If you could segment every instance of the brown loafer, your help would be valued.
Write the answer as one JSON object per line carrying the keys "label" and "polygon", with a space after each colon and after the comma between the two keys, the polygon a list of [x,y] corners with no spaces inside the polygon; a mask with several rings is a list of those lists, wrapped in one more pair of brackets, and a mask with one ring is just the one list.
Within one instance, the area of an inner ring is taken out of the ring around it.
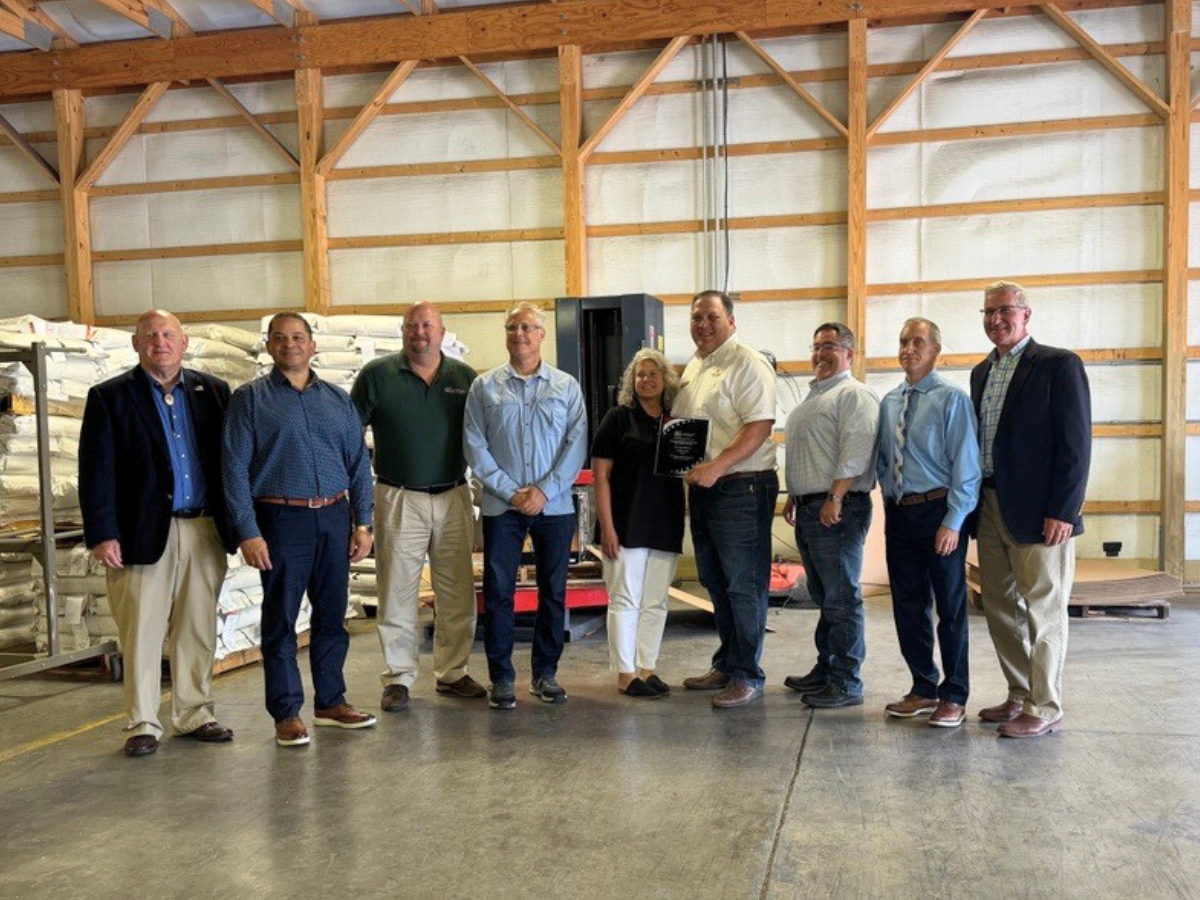
{"label": "brown loafer", "polygon": [[199,741],[216,743],[232,741],[234,734],[233,730],[213,721],[205,724],[183,735]]}
{"label": "brown loafer", "polygon": [[450,694],[460,698],[475,699],[487,697],[487,690],[469,675],[465,675],[453,682],[436,681],[436,693]]}
{"label": "brown loafer", "polygon": [[276,743],[280,746],[298,746],[307,745],[311,739],[303,722],[299,717],[293,716],[276,723],[275,736]]}
{"label": "brown loafer", "polygon": [[377,720],[375,716],[358,710],[348,703],[344,703],[334,707],[323,709],[314,709],[314,725],[325,727],[335,727],[345,729],[360,729],[374,726]]}
{"label": "brown loafer", "polygon": [[1022,714],[1023,705],[1020,701],[1008,700],[996,706],[981,709],[978,714],[979,718],[988,722],[999,723],[1010,722]]}
{"label": "brown loafer", "polygon": [[712,705],[717,708],[733,708],[745,706],[763,697],[763,690],[740,680],[733,680],[721,691],[712,698]]}
{"label": "brown loafer", "polygon": [[715,669],[710,669],[706,674],[683,679],[683,687],[690,690],[721,690],[729,685],[730,680],[728,675]]}
{"label": "brown loafer", "polygon": [[938,708],[939,704],[937,700],[910,693],[900,700],[886,705],[884,710],[888,716],[904,718],[909,718],[932,713]]}
{"label": "brown loafer", "polygon": [[124,755],[134,757],[150,755],[156,752],[159,742],[155,736],[147,734],[142,734],[129,737],[124,745]]}
{"label": "brown loafer", "polygon": [[941,701],[931,716],[928,723],[931,727],[952,728],[960,726],[965,718],[965,709],[962,705],[948,701]]}
{"label": "brown loafer", "polygon": [[381,709],[386,712],[394,712],[402,710],[409,704],[409,690],[407,686],[400,684],[391,684],[384,687],[380,703]]}
{"label": "brown loafer", "polygon": [[1051,720],[1028,714],[1021,714],[1012,720],[1001,725],[998,729],[998,734],[1003,737],[1019,739],[1034,738],[1049,734],[1061,728],[1062,716]]}

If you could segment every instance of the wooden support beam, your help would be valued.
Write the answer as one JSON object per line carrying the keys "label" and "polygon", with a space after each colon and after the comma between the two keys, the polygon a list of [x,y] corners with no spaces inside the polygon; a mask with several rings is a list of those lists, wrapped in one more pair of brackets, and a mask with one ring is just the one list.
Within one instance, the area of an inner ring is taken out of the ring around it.
{"label": "wooden support beam", "polygon": [[18,203],[55,202],[60,201],[60,192],[56,190],[35,190],[27,191],[0,193],[0,205]]}
{"label": "wooden support beam", "polygon": [[538,242],[564,240],[564,230],[558,227],[543,228],[417,233],[329,238],[327,243],[330,250],[364,249],[402,247],[527,242]]}
{"label": "wooden support beam", "polygon": [[577,44],[559,47],[558,73],[560,90],[561,158],[563,185],[563,225],[565,249],[566,294],[574,296],[585,296],[588,292],[587,266],[586,193],[585,159],[581,146],[583,111],[582,50]]}
{"label": "wooden support beam", "polygon": [[[174,314],[182,324],[194,323],[211,323],[218,320],[228,321],[257,320],[262,316],[285,312],[304,311],[297,307],[280,306],[272,307],[224,308],[213,310],[185,311],[175,311]],[[135,325],[141,314],[124,314],[122,315],[96,316],[94,322],[96,326],[111,327]]]}
{"label": "wooden support beam", "polygon": [[52,33],[56,48],[73,48],[79,46],[78,42],[53,19],[38,7],[36,0],[0,0],[0,9],[6,8],[14,14],[23,19],[31,21]]}
{"label": "wooden support beam", "polygon": [[53,93],[53,105],[58,136],[58,168],[64,231],[64,261],[68,290],[67,307],[68,319],[89,325],[95,319],[91,251],[89,203],[86,191],[77,188],[77,179],[85,170],[84,107],[82,93],[77,90],[60,90]]}
{"label": "wooden support beam", "polygon": [[629,110],[644,94],[658,76],[691,39],[685,36],[673,38],[637,81],[635,82],[602,124],[586,141],[579,150],[580,156],[585,163],[602,140]]}
{"label": "wooden support beam", "polygon": [[326,180],[318,171],[318,165],[324,153],[322,72],[318,69],[307,68],[296,71],[295,89],[299,118],[299,141],[301,153],[301,187],[305,301],[305,310],[327,315],[331,307],[329,271]]}
{"label": "wooden support beam", "polygon": [[92,259],[95,264],[132,261],[193,258],[288,252],[301,252],[303,248],[302,241],[294,240],[282,240],[223,244],[196,245],[176,247],[157,247],[117,250],[93,251]]}
{"label": "wooden support beam", "polygon": [[988,13],[988,9],[981,9],[974,12],[945,44],[926,63],[916,77],[905,86],[869,127],[866,132],[866,139],[869,143],[880,128],[887,120],[929,77],[951,51]]}
{"label": "wooden support beam", "polygon": [[867,344],[866,325],[867,244],[866,239],[867,175],[867,23],[865,19],[850,20],[848,31],[848,82],[847,217],[846,251],[847,255],[847,296],[846,323],[858,340],[852,364],[853,375],[860,380],[865,376]]}
{"label": "wooden support beam", "polygon": [[556,153],[561,155],[561,148],[520,106],[515,103],[480,69],[465,56],[458,57],[463,65],[487,86],[505,105],[514,114],[526,124],[542,141]]}
{"label": "wooden support beam", "polygon": [[1162,507],[1161,538],[1161,561],[1165,572],[1182,578],[1185,561],[1185,534],[1184,501],[1186,494],[1186,408],[1188,283],[1189,176],[1191,44],[1192,0],[1166,0],[1166,79],[1170,105],[1165,132],[1165,176],[1166,198],[1164,208],[1163,337],[1162,413],[1163,429],[1161,473]]}
{"label": "wooden support beam", "polygon": [[284,173],[242,176],[223,176],[210,178],[173,180],[160,182],[150,182],[93,186],[88,193],[92,197],[123,196],[238,188],[292,184],[298,184],[300,180],[299,173]]}
{"label": "wooden support beam", "polygon": [[31,162],[51,180],[57,186],[60,182],[57,170],[34,149],[24,137],[4,116],[0,115],[0,132],[4,133],[19,152]]}
{"label": "wooden support beam", "polygon": [[330,181],[355,180],[377,178],[418,177],[504,171],[519,171],[560,168],[561,158],[556,155],[539,157],[508,157],[496,159],[402,164],[338,169],[332,169],[326,179]]}
{"label": "wooden support beam", "polygon": [[[844,138],[848,137],[848,128],[835,116],[814,96],[806,89],[781,65],[754,40],[743,31],[737,31],[736,36],[744,43],[795,93],[823,119],[834,128],[836,132]],[[865,83],[866,72],[864,60],[863,78]],[[861,21],[865,24],[864,18],[851,21]]]}
{"label": "wooden support beam", "polygon": [[248,109],[235,96],[219,79],[209,77],[208,82],[215,91],[230,103],[255,132],[259,134],[267,144],[295,170],[299,172],[300,162],[284,144]]}
{"label": "wooden support beam", "polygon": [[157,7],[145,4],[139,0],[96,0],[102,5],[126,19],[135,23],[161,38],[168,39],[172,37],[173,29],[172,20]]}
{"label": "wooden support beam", "polygon": [[1080,26],[1054,3],[1041,5],[1040,9],[1091,54],[1094,59],[1119,80],[1153,110],[1165,119],[1172,111],[1158,95],[1132,73]]}
{"label": "wooden support beam", "polygon": [[45,23],[53,21],[32,6],[19,3],[15,0],[0,0],[0,32],[4,33],[40,50],[47,51],[51,50],[55,39],[62,30],[56,26],[52,29]]}
{"label": "wooden support beam", "polygon": [[370,100],[358,113],[350,125],[332,149],[319,162],[317,170],[322,177],[327,177],[337,163],[380,112],[389,99],[417,66],[419,60],[408,60],[401,63],[388,75]]}
{"label": "wooden support beam", "polygon": [[129,139],[169,86],[169,82],[163,81],[148,85],[107,142],[75,184],[76,189],[86,193],[94,184],[125,146]]}

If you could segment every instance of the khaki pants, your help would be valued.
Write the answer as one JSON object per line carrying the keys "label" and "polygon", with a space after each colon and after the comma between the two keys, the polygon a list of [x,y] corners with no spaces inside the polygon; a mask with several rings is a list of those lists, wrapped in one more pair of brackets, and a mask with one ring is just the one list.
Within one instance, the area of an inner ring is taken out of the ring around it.
{"label": "khaki pants", "polygon": [[995,490],[983,489],[977,538],[983,605],[989,629],[1008,686],[1008,700],[1023,703],[1024,712],[1045,719],[1057,719],[1062,713],[1062,674],[1068,639],[1068,604],[1074,576],[1075,550],[1073,538],[1058,547],[1017,543],[1004,524]]}
{"label": "khaki pants", "polygon": [[172,723],[178,733],[188,733],[215,719],[210,695],[216,638],[217,602],[228,563],[212,518],[192,519],[172,519],[166,547],[161,558],[153,565],[127,565],[121,569],[107,569],[108,599],[118,627],[124,664],[124,698],[129,720],[125,731],[161,737],[163,730],[158,717],[161,694],[161,666],[164,637],[168,645],[172,684]]}
{"label": "khaki pants", "polygon": [[419,653],[418,623],[420,578],[428,554],[435,600],[433,671],[438,681],[451,683],[465,676],[476,627],[476,608],[471,554],[474,534],[470,488],[466,484],[437,495],[377,484],[375,490],[375,547],[379,603],[377,626],[386,667],[380,678],[384,685],[399,684],[411,687],[417,678]]}

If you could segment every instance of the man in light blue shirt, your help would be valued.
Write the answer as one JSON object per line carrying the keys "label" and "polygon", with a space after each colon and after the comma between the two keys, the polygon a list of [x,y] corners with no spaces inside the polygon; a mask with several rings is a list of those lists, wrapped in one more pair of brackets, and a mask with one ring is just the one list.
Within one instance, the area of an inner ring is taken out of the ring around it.
{"label": "man in light blue shirt", "polygon": [[[929,714],[931,726],[954,728],[963,722],[968,694],[968,630],[965,573],[966,537],[960,536],[965,520],[977,504],[981,478],[979,447],[971,401],[965,392],[944,380],[934,369],[941,349],[941,331],[934,322],[920,317],[907,319],[900,334],[898,358],[906,374],[905,382],[888,393],[881,402],[877,463],[877,473],[885,501],[885,541],[894,616],[901,651],[912,675],[912,688],[902,700],[886,705],[887,715],[906,718]],[[934,637],[930,601],[936,606],[943,673],[942,681],[933,658]]]}
{"label": "man in light blue shirt", "polygon": [[526,537],[532,538],[538,586],[538,601],[533,640],[531,693],[550,704],[568,699],[556,680],[557,665],[563,651],[567,569],[576,520],[571,489],[586,459],[587,423],[581,390],[574,378],[542,361],[540,351],[545,335],[543,312],[534,304],[520,303],[509,314],[504,325],[510,362],[474,380],[467,398],[464,425],[465,458],[483,485],[484,591],[484,638],[491,682],[489,706],[506,711],[515,707],[515,670],[512,664],[516,575]]}

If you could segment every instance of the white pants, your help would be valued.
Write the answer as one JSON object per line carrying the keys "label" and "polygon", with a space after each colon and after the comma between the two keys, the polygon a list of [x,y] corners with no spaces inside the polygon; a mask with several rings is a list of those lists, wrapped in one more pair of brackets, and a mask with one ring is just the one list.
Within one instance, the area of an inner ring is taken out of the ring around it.
{"label": "white pants", "polygon": [[428,554],[435,604],[433,666],[436,680],[453,683],[465,676],[476,627],[474,580],[471,555],[474,534],[470,488],[466,484],[436,495],[379,484],[375,486],[375,548],[379,602],[377,625],[386,667],[381,676],[382,684],[412,686],[417,679],[419,647],[418,623],[420,578]]}
{"label": "white pants", "polygon": [[622,673],[629,673],[639,669],[653,670],[656,665],[666,621],[669,588],[674,577],[679,554],[643,548],[622,548],[617,560],[603,559],[604,576],[609,595],[607,622],[611,670]]}

